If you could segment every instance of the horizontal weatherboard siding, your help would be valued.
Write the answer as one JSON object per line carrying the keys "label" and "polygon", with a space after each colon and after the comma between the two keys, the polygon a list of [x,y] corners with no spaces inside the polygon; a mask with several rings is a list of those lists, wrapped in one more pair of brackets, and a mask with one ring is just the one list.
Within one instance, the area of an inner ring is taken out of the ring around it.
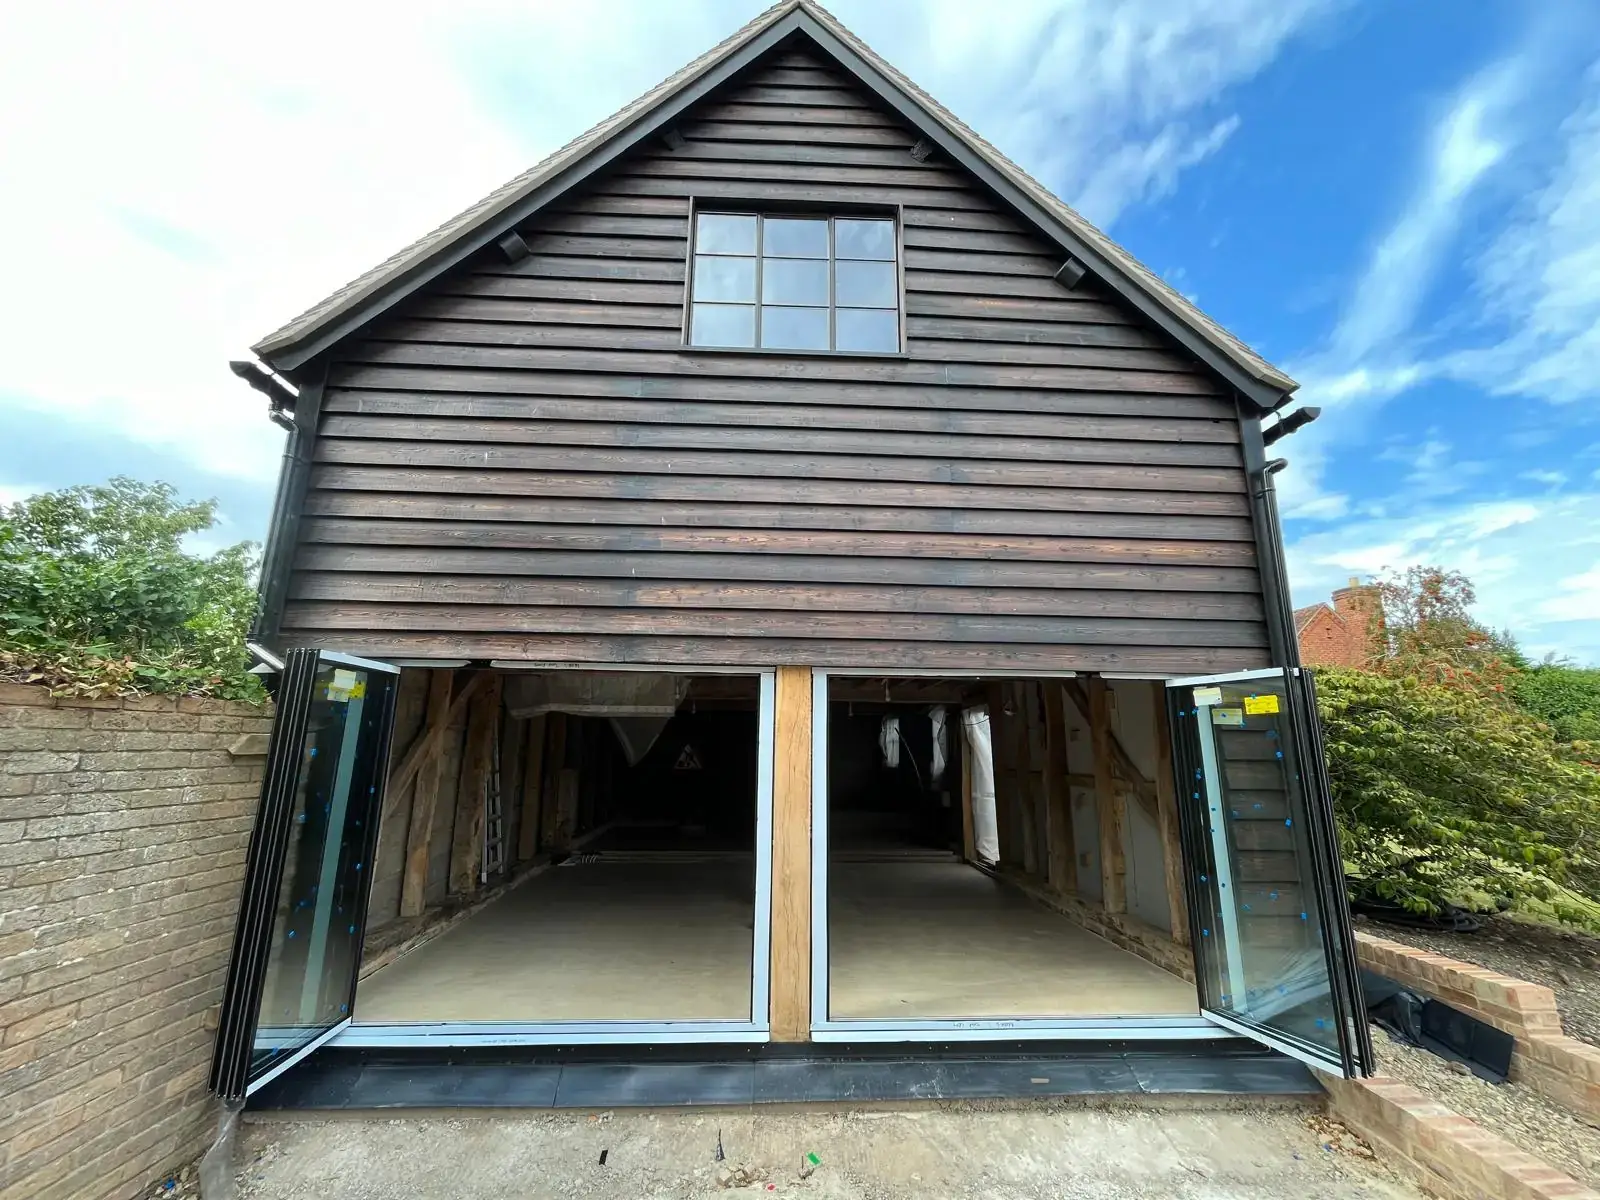
{"label": "horizontal weatherboard siding", "polygon": [[[756,68],[681,122],[682,147],[652,144],[521,231],[531,253],[515,263],[486,251],[335,349],[329,369],[282,623],[283,638],[380,656],[439,656],[571,664],[802,664],[894,670],[1099,670],[1189,674],[1265,665],[1267,645],[1236,406],[1222,383],[1090,280],[1069,292],[1053,280],[1060,256],[948,162],[911,158],[915,138],[844,78],[793,53]],[[690,216],[694,206],[896,214],[901,222],[906,354],[882,357],[697,352],[681,345]]]}

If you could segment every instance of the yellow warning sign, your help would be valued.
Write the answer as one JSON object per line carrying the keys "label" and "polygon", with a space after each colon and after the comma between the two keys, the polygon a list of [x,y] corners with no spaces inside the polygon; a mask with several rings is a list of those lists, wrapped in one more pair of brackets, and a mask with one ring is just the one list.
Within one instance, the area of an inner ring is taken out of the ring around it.
{"label": "yellow warning sign", "polygon": [[1279,698],[1277,694],[1264,694],[1260,695],[1247,696],[1244,700],[1244,710],[1247,715],[1256,715],[1275,714],[1280,711]]}

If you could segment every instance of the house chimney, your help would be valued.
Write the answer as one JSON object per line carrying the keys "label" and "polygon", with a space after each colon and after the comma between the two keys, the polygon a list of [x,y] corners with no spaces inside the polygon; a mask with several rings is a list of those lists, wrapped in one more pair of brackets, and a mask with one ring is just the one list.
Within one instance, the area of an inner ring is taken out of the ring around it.
{"label": "house chimney", "polygon": [[1332,597],[1334,610],[1345,623],[1347,630],[1347,644],[1352,664],[1369,662],[1380,653],[1383,639],[1383,618],[1381,596],[1377,585],[1362,584],[1358,577],[1350,577],[1348,586],[1334,591]]}

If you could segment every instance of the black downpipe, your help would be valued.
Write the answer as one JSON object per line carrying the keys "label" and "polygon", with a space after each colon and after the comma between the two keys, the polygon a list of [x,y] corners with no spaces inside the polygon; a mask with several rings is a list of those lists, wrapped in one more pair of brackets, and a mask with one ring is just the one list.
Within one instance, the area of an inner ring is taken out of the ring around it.
{"label": "black downpipe", "polygon": [[326,373],[325,366],[300,387],[281,465],[278,485],[260,572],[257,615],[250,638],[282,653],[280,634],[283,608],[300,524],[300,510],[305,496],[319,418]]}

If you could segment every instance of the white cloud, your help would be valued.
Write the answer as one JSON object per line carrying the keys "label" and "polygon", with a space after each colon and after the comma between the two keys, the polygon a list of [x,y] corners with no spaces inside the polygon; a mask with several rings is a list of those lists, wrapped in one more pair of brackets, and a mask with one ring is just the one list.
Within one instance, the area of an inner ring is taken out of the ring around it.
{"label": "white cloud", "polygon": [[1479,287],[1489,313],[1510,331],[1502,343],[1460,356],[1455,365],[1458,373],[1485,376],[1496,391],[1520,393],[1558,402],[1594,401],[1600,376],[1600,236],[1600,67],[1598,63],[1586,77],[1586,99],[1560,127],[1562,155],[1546,184],[1523,204],[1479,264]]}
{"label": "white cloud", "polygon": [[1319,425],[1314,426],[1295,435],[1296,441],[1288,468],[1274,477],[1280,511],[1284,517],[1311,520],[1331,520],[1345,516],[1351,507],[1348,494],[1326,490],[1324,479],[1328,464],[1325,441],[1319,436]]}
{"label": "white cloud", "polygon": [[1302,395],[1309,403],[1337,406],[1383,402],[1445,371],[1418,346],[1414,330],[1418,314],[1456,240],[1475,192],[1505,156],[1513,134],[1507,130],[1509,111],[1520,98],[1532,67],[1526,52],[1520,49],[1468,81],[1451,99],[1427,135],[1418,177],[1401,211],[1373,247],[1349,295],[1341,317],[1322,348],[1292,369],[1302,381]]}
{"label": "white cloud", "polygon": [[1168,125],[1148,141],[1125,143],[1102,159],[1088,180],[1076,194],[1074,205],[1087,214],[1097,214],[1107,223],[1135,200],[1150,201],[1172,193],[1181,172],[1209,157],[1220,148],[1238,127],[1239,117],[1231,116],[1215,123],[1209,131],[1197,137],[1182,125]]}
{"label": "white cloud", "polygon": [[0,483],[0,507],[7,507],[29,497],[51,489],[43,485]]}
{"label": "white cloud", "polygon": [[1557,594],[1546,600],[1539,607],[1540,613],[1553,621],[1573,621],[1600,622],[1600,558],[1595,566],[1584,572],[1564,578],[1557,583]]}
{"label": "white cloud", "polygon": [[1332,338],[1331,354],[1342,361],[1361,362],[1408,331],[1440,261],[1456,235],[1466,203],[1487,172],[1503,158],[1506,150],[1504,138],[1492,130],[1517,88],[1524,65],[1519,57],[1512,57],[1471,81],[1461,90],[1431,134],[1423,177],[1404,211],[1377,244]]}
{"label": "white cloud", "polygon": [[[0,293],[0,420],[76,422],[172,452],[211,470],[265,482],[273,477],[281,440],[263,420],[262,402],[228,374],[226,363],[260,337],[676,70],[760,10],[760,0],[584,0],[463,0],[455,5],[285,0],[265,20],[238,6],[179,0],[120,6],[65,0],[10,13],[0,52],[0,247],[7,285]],[[1238,119],[1212,110],[1223,91],[1260,69],[1325,0],[1243,0],[1177,8],[1157,0],[1081,8],[1062,0],[1014,0],[1004,18],[965,0],[857,0],[838,4],[841,17],[984,133],[1065,194],[1090,196],[1102,222],[1141,198],[1170,192],[1181,170],[1222,146]]]}
{"label": "white cloud", "polygon": [[1557,470],[1537,469],[1530,469],[1520,473],[1519,478],[1532,482],[1542,484],[1552,488],[1558,488],[1566,483],[1568,478],[1565,473]]}
{"label": "white cloud", "polygon": [[1408,510],[1404,515],[1356,521],[1301,537],[1286,547],[1295,602],[1302,605],[1324,597],[1353,574],[1371,576],[1417,564],[1430,564],[1464,572],[1477,586],[1479,618],[1496,628],[1509,628],[1536,658],[1551,650],[1600,664],[1600,493],[1527,500],[1470,501],[1455,506]]}
{"label": "white cloud", "polygon": [[1149,0],[1080,4],[1049,0],[1006,0],[1002,10],[971,0],[854,0],[834,10],[873,45],[997,146],[1100,225],[1109,225],[1129,206],[1170,192],[1181,171],[1218,151],[1238,126],[1238,116],[1214,109],[1230,87],[1255,75],[1292,39],[1339,5],[1339,0],[1227,0],[1204,4]]}

